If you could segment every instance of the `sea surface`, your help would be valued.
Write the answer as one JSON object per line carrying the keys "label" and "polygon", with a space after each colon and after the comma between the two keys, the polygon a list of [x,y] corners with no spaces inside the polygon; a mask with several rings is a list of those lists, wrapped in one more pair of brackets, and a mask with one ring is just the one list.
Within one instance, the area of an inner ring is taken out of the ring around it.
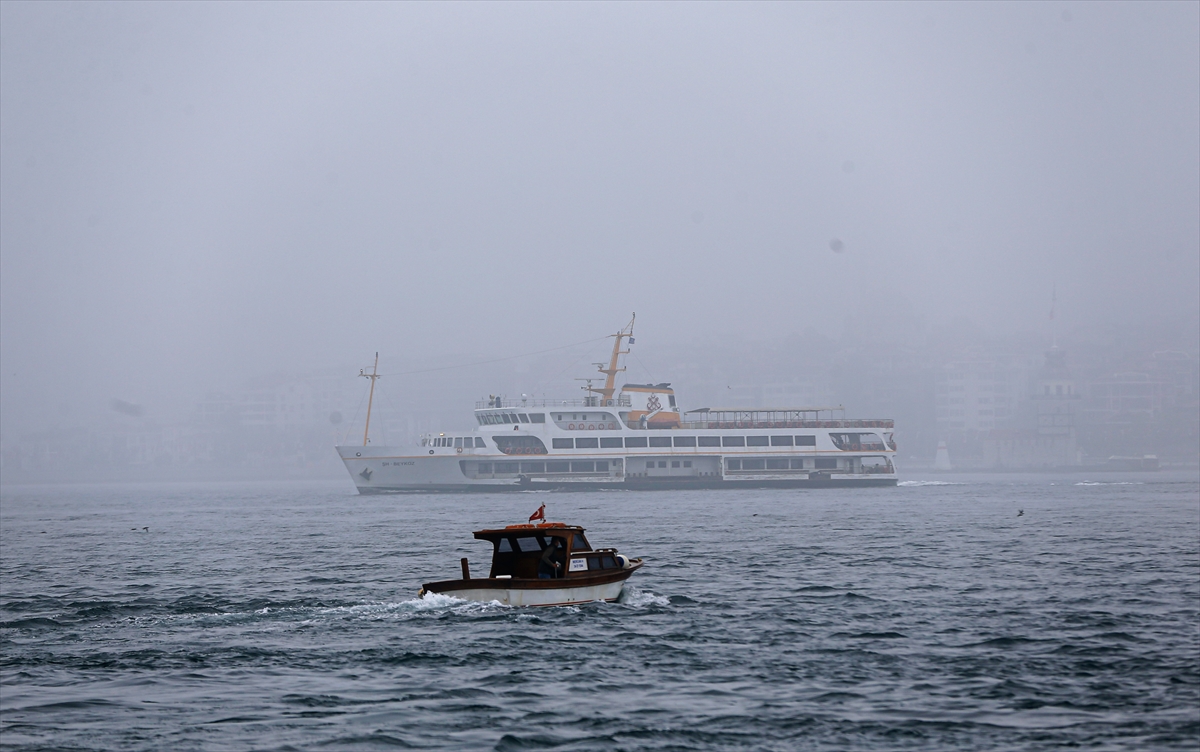
{"label": "sea surface", "polygon": [[[0,490],[0,746],[7,750],[907,750],[1196,750],[1200,745],[1200,484],[1194,472],[1119,475],[913,475],[897,488],[403,496],[357,496],[349,483],[8,487]],[[422,582],[458,576],[460,556],[485,571],[490,552],[470,531],[522,521],[544,502],[550,519],[584,525],[592,541],[647,560],[618,603],[533,610],[415,595]]]}

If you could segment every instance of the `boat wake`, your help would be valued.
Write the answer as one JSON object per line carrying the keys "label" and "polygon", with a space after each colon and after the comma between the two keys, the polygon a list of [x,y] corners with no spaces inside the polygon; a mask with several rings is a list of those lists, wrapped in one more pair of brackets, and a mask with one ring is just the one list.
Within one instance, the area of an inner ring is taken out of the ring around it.
{"label": "boat wake", "polygon": [[356,606],[341,606],[321,609],[316,613],[321,616],[346,616],[353,619],[393,619],[424,614],[448,612],[463,616],[496,612],[496,610],[511,608],[497,601],[486,602],[468,601],[448,595],[443,595],[438,592],[426,592],[425,597],[410,598],[406,601],[374,603],[363,603]]}
{"label": "boat wake", "polygon": [[658,595],[627,585],[624,589],[618,603],[621,605],[633,608],[643,608],[651,606],[667,606],[671,603],[668,597]]}
{"label": "boat wake", "polygon": [[901,481],[897,483],[898,486],[905,487],[945,486],[950,486],[965,485],[964,483],[958,482],[928,480],[915,480],[913,481]]}

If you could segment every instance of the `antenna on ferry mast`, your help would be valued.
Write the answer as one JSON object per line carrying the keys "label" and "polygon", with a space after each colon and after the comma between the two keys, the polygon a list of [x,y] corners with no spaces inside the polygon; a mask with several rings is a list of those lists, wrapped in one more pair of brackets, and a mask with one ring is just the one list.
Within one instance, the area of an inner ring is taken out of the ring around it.
{"label": "antenna on ferry mast", "polygon": [[366,374],[364,369],[360,369],[360,377],[368,378],[370,381],[370,388],[368,406],[366,417],[366,424],[364,430],[364,435],[363,446],[367,446],[369,433],[369,426],[373,401],[373,393],[376,379],[381,378],[377,372],[378,360],[378,352],[376,352],[374,365],[372,374]]}
{"label": "antenna on ferry mast", "polygon": [[626,350],[621,350],[622,339],[627,338],[633,343],[633,329],[637,314],[633,312],[631,320],[627,325],[615,334],[608,336],[616,338],[608,367],[604,369],[603,364],[598,364],[598,371],[606,376],[604,388],[593,389],[589,384],[586,390],[601,395],[601,406],[608,406],[612,404],[612,399],[615,388],[615,374],[627,370],[623,367],[617,368],[618,360],[620,355],[630,353]]}

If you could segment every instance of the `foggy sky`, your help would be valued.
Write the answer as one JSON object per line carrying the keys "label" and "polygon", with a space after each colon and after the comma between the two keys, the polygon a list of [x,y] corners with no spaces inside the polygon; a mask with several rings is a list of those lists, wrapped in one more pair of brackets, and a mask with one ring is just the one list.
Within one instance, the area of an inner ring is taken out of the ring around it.
{"label": "foggy sky", "polygon": [[204,390],[266,372],[367,364],[378,349],[399,365],[459,353],[489,357],[553,347],[613,332],[637,310],[639,344],[723,337],[768,338],[806,330],[839,332],[849,316],[873,315],[884,332],[898,307],[931,322],[965,316],[994,332],[1044,326],[1054,290],[1061,326],[1196,312],[1200,256],[1200,3],[947,4],[64,4],[0,3],[0,407],[5,435],[36,427],[57,411],[103,411],[115,397],[162,414],[186,410]]}

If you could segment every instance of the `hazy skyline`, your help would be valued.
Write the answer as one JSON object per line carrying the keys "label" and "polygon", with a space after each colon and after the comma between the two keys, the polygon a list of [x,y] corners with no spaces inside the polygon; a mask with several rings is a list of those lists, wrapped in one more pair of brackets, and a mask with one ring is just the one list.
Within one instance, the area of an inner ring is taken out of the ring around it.
{"label": "hazy skyline", "polygon": [[1045,327],[1053,293],[1061,327],[1200,314],[1200,4],[176,4],[0,3],[0,346],[4,435],[29,429],[68,401],[83,419],[119,398],[164,413],[189,409],[203,390],[267,372],[366,364],[377,350],[393,364],[464,354],[485,359],[577,342],[613,331],[636,309],[641,341],[701,341],[715,333],[759,340],[812,329],[837,335],[848,320],[876,319],[885,336],[900,309],[926,322],[968,317],[984,330],[1002,333]]}

